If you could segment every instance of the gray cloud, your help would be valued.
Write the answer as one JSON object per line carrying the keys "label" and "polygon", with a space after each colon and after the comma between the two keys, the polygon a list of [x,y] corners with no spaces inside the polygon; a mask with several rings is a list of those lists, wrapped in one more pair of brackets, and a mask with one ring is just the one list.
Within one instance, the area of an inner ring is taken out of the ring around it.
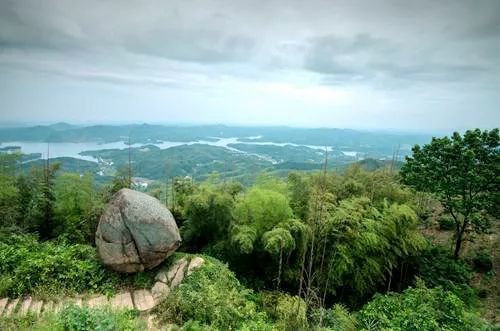
{"label": "gray cloud", "polygon": [[[423,109],[445,109],[451,117],[453,107],[466,111],[463,105],[480,104],[482,111],[498,120],[496,109],[500,96],[496,89],[500,88],[500,1],[438,0],[403,1],[395,0],[313,0],[309,1],[291,0],[252,1],[242,0],[132,0],[125,2],[117,0],[73,0],[18,1],[0,0],[0,83],[5,88],[0,93],[14,107],[27,107],[28,98],[12,99],[33,80],[40,91],[58,84],[86,85],[78,93],[101,100],[106,98],[102,85],[119,86],[133,94],[141,87],[145,87],[146,93],[159,93],[157,104],[149,103],[152,108],[163,109],[164,95],[176,94],[181,89],[191,98],[186,109],[209,108],[215,110],[254,104],[252,108],[288,109],[321,101],[322,112],[336,120],[344,119],[342,112],[368,112],[372,114],[412,108],[412,112],[422,115]],[[56,97],[48,92],[37,97],[46,101]],[[232,113],[227,117],[249,118],[248,114],[236,115]],[[234,96],[231,104],[224,102],[230,92]],[[416,100],[411,106],[406,103],[410,99]],[[368,100],[359,104],[358,99]]]}
{"label": "gray cloud", "polygon": [[[490,62],[478,61],[471,61],[466,54],[461,54],[464,58],[457,60],[458,56],[447,58],[433,57],[433,48],[417,50],[397,44],[385,39],[375,38],[368,34],[360,34],[349,38],[330,35],[324,36],[311,40],[309,49],[306,54],[304,61],[304,68],[327,76],[323,81],[327,83],[337,84],[343,81],[348,81],[352,82],[365,80],[374,80],[379,83],[383,80],[389,79],[406,82],[402,84],[398,82],[398,86],[403,87],[414,83],[467,81],[496,75],[500,61],[494,57],[489,58]],[[450,48],[444,41],[440,46],[444,49]],[[458,47],[455,52],[461,53]],[[483,50],[489,49],[487,45]]]}
{"label": "gray cloud", "polygon": [[[113,27],[114,11],[119,11],[123,3],[110,1],[114,6],[102,8],[103,12],[97,17],[88,17],[77,12],[81,10],[85,12],[83,6],[92,6],[83,2],[76,2],[73,9],[69,3],[48,0],[42,8],[28,8],[20,2],[8,1],[0,4],[0,49],[14,49],[27,50],[31,49],[50,50],[57,52],[96,49],[104,47],[121,48],[133,53],[151,55],[179,61],[216,63],[245,61],[250,58],[256,43],[250,36],[228,32],[217,26],[192,26],[186,25],[175,6],[152,17],[150,21],[134,22],[134,16],[139,14],[130,9]],[[99,17],[111,21],[109,26],[100,21],[96,26],[91,24]],[[58,16],[65,12],[71,13],[68,17]],[[137,7],[137,3],[131,7]],[[98,5],[96,11],[100,10]]]}
{"label": "gray cloud", "polygon": [[241,35],[225,35],[219,31],[201,30],[185,30],[172,29],[168,30],[158,30],[139,35],[132,36],[124,43],[124,47],[132,52],[152,55],[182,61],[217,63],[226,62],[235,62],[248,60],[252,56],[255,45],[255,41],[248,37]]}

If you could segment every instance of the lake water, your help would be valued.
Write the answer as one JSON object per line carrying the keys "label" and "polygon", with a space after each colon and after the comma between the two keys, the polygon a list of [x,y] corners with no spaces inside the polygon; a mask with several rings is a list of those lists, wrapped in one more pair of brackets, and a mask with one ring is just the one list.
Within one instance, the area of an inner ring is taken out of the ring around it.
{"label": "lake water", "polygon": [[[128,145],[123,141],[108,143],[89,142],[73,143],[68,142],[54,143],[50,143],[49,148],[49,158],[66,157],[71,157],[94,162],[98,161],[94,157],[81,155],[79,154],[84,151],[93,151],[107,149],[127,149]],[[228,145],[238,143],[256,145],[265,145],[284,146],[289,145],[299,147],[306,147],[323,151],[326,147],[322,146],[306,145],[299,145],[291,143],[255,142],[242,142],[235,138],[221,138],[214,141],[201,140],[188,142],[180,142],[164,141],[160,143],[148,144],[133,144],[130,146],[134,148],[149,145],[154,145],[162,149],[165,149],[182,145],[203,144],[214,146],[222,147],[235,152],[250,154],[272,162],[275,162],[267,156],[244,152],[231,147]],[[39,142],[12,141],[0,143],[0,147],[17,146],[21,148],[21,152],[25,154],[36,153],[41,153],[43,159],[47,159],[47,143]],[[357,152],[349,151],[343,153],[350,156]],[[331,151],[332,147],[327,147],[327,151]],[[252,138],[260,138],[258,137],[249,137]]]}

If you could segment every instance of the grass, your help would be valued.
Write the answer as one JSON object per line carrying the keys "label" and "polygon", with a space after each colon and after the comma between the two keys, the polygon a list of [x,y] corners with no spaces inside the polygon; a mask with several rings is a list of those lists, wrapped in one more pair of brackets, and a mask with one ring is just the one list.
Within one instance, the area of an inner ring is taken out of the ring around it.
{"label": "grass", "polygon": [[[18,297],[28,294],[41,300],[56,299],[62,296],[73,296],[84,293],[112,295],[118,291],[128,289],[151,288],[154,283],[154,278],[161,265],[151,270],[133,274],[122,274],[107,269],[100,262],[94,247],[86,245],[72,244],[53,242],[38,242],[33,236],[18,236],[7,242],[0,242],[0,297]],[[181,255],[177,254],[165,261],[163,265],[170,263]]]}
{"label": "grass", "polygon": [[7,331],[21,330],[44,331],[83,331],[106,330],[122,330],[127,331],[142,330],[146,330],[146,324],[144,320],[140,318],[138,312],[134,310],[114,310],[109,307],[96,308],[80,307],[73,305],[69,305],[58,313],[47,312],[37,316],[30,314],[24,316],[0,317],[0,330]]}

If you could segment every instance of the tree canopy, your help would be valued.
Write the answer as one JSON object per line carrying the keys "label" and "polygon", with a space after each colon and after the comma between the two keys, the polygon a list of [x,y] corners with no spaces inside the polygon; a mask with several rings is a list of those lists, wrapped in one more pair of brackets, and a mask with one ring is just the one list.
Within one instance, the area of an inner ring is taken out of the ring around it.
{"label": "tree canopy", "polygon": [[431,192],[436,196],[453,219],[455,223],[455,245],[454,256],[458,258],[461,248],[464,234],[468,231],[474,231],[480,229],[476,226],[487,214],[498,216],[499,212],[500,162],[499,129],[481,131],[477,129],[468,131],[462,136],[456,132],[450,137],[433,138],[431,142],[421,147],[417,144],[413,149],[413,155],[406,158],[406,163],[401,170],[401,175],[405,183],[420,191]]}

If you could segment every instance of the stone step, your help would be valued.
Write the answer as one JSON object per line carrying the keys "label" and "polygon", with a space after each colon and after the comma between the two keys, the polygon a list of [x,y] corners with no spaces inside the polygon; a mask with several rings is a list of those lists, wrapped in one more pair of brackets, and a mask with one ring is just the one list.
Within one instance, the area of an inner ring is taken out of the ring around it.
{"label": "stone step", "polygon": [[[83,302],[82,298],[73,298],[75,299],[71,300],[72,303],[79,307],[82,307],[83,306]],[[63,306],[64,308],[64,304],[63,302]]]}
{"label": "stone step", "polygon": [[87,301],[87,305],[91,308],[93,308],[105,306],[109,304],[108,300],[106,296],[102,295],[103,296],[94,297],[90,299]]}
{"label": "stone step", "polygon": [[191,260],[187,270],[187,276],[191,275],[195,269],[198,269],[204,263],[204,259],[200,257],[196,256]]}
{"label": "stone step", "polygon": [[11,300],[6,307],[3,316],[10,316],[14,314],[20,300],[21,299],[18,298]]}
{"label": "stone step", "polygon": [[130,292],[122,292],[115,295],[115,296],[110,299],[110,303],[113,308],[118,309],[134,309],[134,306],[132,298]]}
{"label": "stone step", "polygon": [[0,300],[0,315],[1,317],[7,305],[9,300],[7,299],[9,298],[3,298],[1,299]]}
{"label": "stone step", "polygon": [[157,281],[152,288],[151,291],[153,297],[156,305],[169,295],[170,291],[170,287],[166,284],[160,281]]}
{"label": "stone step", "polygon": [[133,292],[133,301],[136,309],[140,311],[140,312],[144,312],[148,311],[154,307],[155,305],[154,299],[150,291],[146,290],[137,290]]}
{"label": "stone step", "polygon": [[53,308],[53,312],[56,313],[60,312],[63,308],[64,307],[64,303],[62,301],[58,301],[60,302],[54,303]]}
{"label": "stone step", "polygon": [[29,309],[30,313],[31,313],[35,315],[40,315],[40,314],[42,310],[43,305],[43,301],[39,300],[33,300]]}
{"label": "stone step", "polygon": [[173,289],[176,287],[183,281],[185,273],[185,270],[187,266],[187,261],[184,259],[182,259],[173,278],[170,283],[170,288]]}
{"label": "stone step", "polygon": [[32,298],[30,297],[26,297],[28,298],[25,298],[21,305],[21,306],[18,313],[23,316],[27,314],[29,310],[30,306],[32,302]]}
{"label": "stone step", "polygon": [[52,301],[48,301],[43,304],[42,311],[43,313],[48,312],[54,311],[54,302]]}

